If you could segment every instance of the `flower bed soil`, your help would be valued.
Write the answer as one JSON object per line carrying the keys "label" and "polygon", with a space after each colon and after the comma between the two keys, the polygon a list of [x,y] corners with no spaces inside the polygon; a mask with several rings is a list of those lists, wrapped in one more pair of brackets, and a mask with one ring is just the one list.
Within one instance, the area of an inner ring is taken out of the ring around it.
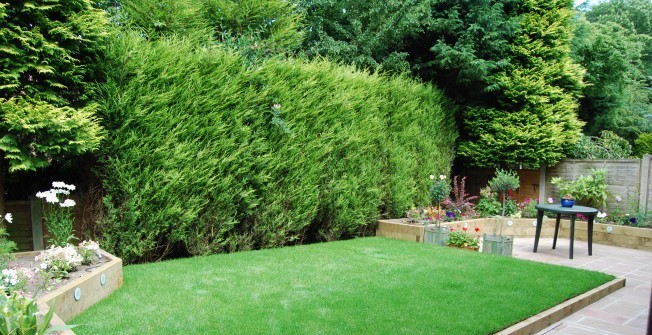
{"label": "flower bed soil", "polygon": [[98,261],[90,265],[84,265],[78,266],[76,271],[70,272],[66,278],[56,280],[52,279],[45,285],[43,285],[43,280],[38,274],[40,262],[35,261],[35,256],[38,255],[38,252],[15,253],[15,259],[10,261],[7,268],[24,268],[28,269],[35,274],[34,278],[29,282],[27,284],[23,291],[28,297],[34,297],[34,293],[37,300],[65,285],[78,279],[90,274],[96,269],[107,263],[108,259],[104,257]]}
{"label": "flower bed soil", "polygon": [[[53,326],[62,325],[91,306],[121,287],[123,283],[122,260],[104,251],[100,251],[103,257],[101,262],[87,266],[80,266],[66,278],[61,280],[52,282],[47,290],[40,290],[43,292],[37,292],[37,303],[42,314],[46,314],[50,308],[54,309],[54,315],[50,324]],[[34,259],[40,252],[26,252],[14,254],[16,259],[10,262],[10,266],[25,267],[32,269],[40,265]],[[33,282],[24,290],[27,292],[34,292],[39,283]],[[66,330],[60,334],[74,335],[73,330]]]}

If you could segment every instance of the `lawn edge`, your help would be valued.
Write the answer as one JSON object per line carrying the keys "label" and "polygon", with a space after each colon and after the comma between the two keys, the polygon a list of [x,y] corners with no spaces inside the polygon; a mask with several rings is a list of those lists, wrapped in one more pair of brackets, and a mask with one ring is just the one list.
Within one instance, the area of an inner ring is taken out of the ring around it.
{"label": "lawn edge", "polygon": [[578,311],[592,304],[624,287],[626,282],[625,278],[616,278],[611,281],[566,301],[540,313],[496,333],[496,335],[511,335],[534,334],[565,318]]}

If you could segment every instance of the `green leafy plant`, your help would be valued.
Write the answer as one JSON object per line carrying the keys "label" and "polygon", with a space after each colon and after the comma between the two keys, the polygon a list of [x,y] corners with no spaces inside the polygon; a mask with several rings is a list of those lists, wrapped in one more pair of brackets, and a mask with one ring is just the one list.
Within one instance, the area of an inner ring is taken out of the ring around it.
{"label": "green leafy plant", "polygon": [[[13,253],[17,248],[17,244],[13,241],[9,240],[9,234],[4,226],[0,226],[0,268],[6,268],[9,261],[13,259]],[[6,213],[2,220],[6,221],[11,223],[13,219],[11,213]]]}
{"label": "green leafy plant", "polygon": [[576,144],[570,151],[569,158],[585,159],[623,159],[630,158],[632,151],[632,147],[627,140],[619,136],[615,132],[605,130],[601,132],[600,137],[594,137],[582,135]]}
{"label": "green leafy plant", "polygon": [[636,156],[641,157],[646,154],[652,154],[652,133],[641,133],[637,138],[634,143],[634,152]]}
{"label": "green leafy plant", "polygon": [[78,247],[78,253],[82,256],[81,265],[89,265],[95,262],[101,258],[100,248],[98,243],[94,241],[90,240],[85,240],[80,243]]}
{"label": "green leafy plant", "polygon": [[480,239],[478,233],[480,229],[478,227],[474,228],[475,235],[469,232],[466,226],[460,228],[459,225],[457,230],[451,228],[447,242],[446,241],[447,245],[462,248],[475,248],[479,247],[479,243]]}
{"label": "green leafy plant", "polygon": [[16,292],[6,293],[0,285],[0,289],[5,293],[0,293],[0,306],[4,306],[0,310],[0,335],[39,335],[50,334],[58,331],[70,329],[74,327],[73,325],[62,325],[49,327],[49,325],[53,317],[54,308],[50,307],[48,312],[42,318],[36,301],[32,298],[26,297]]}
{"label": "green leafy plant", "polygon": [[64,247],[77,237],[74,236],[73,219],[71,209],[76,204],[75,201],[69,198],[63,199],[64,197],[69,195],[71,191],[75,191],[75,186],[56,181],[52,183],[52,187],[49,191],[37,192],[36,197],[45,199],[44,210],[44,219],[50,236],[49,243],[54,246]]}
{"label": "green leafy plant", "polygon": [[598,208],[604,208],[609,194],[606,187],[606,171],[603,169],[592,169],[589,176],[582,175],[574,180],[566,180],[559,177],[552,178],[551,183],[558,188],[560,198],[566,198],[570,197],[583,204]]}
{"label": "green leafy plant", "polygon": [[481,217],[490,217],[501,213],[502,205],[498,198],[496,193],[491,191],[491,189],[488,185],[487,187],[480,189],[480,197],[476,206],[475,209]]}

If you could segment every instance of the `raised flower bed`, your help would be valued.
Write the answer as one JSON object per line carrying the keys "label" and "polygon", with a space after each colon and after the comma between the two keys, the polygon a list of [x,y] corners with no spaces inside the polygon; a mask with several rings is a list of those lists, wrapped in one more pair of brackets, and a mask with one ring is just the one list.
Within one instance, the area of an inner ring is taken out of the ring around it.
{"label": "raised flower bed", "polygon": [[[611,245],[620,247],[652,251],[652,229],[640,228],[610,224],[594,223],[593,243]],[[404,219],[387,219],[378,221],[376,235],[409,241],[424,242],[424,225],[420,223],[409,223]],[[512,222],[511,226],[503,227],[503,233],[519,237],[534,237],[536,226],[536,219],[521,219],[505,218],[505,222]],[[492,218],[482,218],[473,220],[442,223],[442,226],[453,227],[466,223],[470,226],[477,227],[484,233],[498,233],[500,221]],[[587,223],[582,221],[575,221],[575,239],[585,241],[587,240]],[[554,232],[555,219],[548,219],[543,222],[541,237],[552,237]],[[570,224],[569,220],[561,220],[559,233],[561,238],[569,238]]]}
{"label": "raised flower bed", "polygon": [[[101,252],[104,262],[96,267],[89,267],[84,275],[74,279],[58,287],[45,295],[37,298],[37,303],[42,313],[46,314],[50,308],[54,308],[54,316],[51,322],[52,325],[61,325],[68,321],[122,286],[123,282],[122,263],[121,259],[101,250]],[[41,253],[39,251],[15,253],[16,259],[26,258],[33,259]],[[70,329],[61,333],[68,335],[75,334]]]}

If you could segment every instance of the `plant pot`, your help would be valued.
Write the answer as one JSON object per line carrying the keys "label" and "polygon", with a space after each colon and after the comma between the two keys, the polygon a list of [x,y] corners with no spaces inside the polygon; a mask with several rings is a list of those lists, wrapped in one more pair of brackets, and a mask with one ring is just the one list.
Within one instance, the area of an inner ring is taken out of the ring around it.
{"label": "plant pot", "polygon": [[490,235],[484,234],[483,241],[483,245],[482,252],[485,253],[496,254],[506,256],[512,256],[513,244],[513,236]]}
{"label": "plant pot", "polygon": [[439,227],[435,225],[430,226],[426,226],[424,230],[424,243],[432,244],[436,245],[445,246],[448,239],[448,234],[449,236],[450,229],[446,227]]}
{"label": "plant pot", "polygon": [[564,207],[573,207],[573,206],[575,202],[574,200],[565,199],[561,199],[561,206]]}

